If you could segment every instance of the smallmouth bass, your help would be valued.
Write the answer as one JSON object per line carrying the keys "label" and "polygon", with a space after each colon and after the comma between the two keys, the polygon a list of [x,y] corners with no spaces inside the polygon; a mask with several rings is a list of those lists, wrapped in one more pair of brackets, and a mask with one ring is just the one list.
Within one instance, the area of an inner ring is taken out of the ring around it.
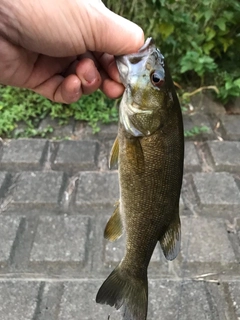
{"label": "smallmouth bass", "polygon": [[181,110],[171,77],[160,51],[155,46],[151,38],[148,38],[142,48],[136,53],[115,58],[125,91],[120,104],[118,135],[114,143],[110,156],[110,169],[118,162],[119,170],[120,200],[104,231],[104,237],[112,241],[118,239],[126,231],[126,241],[125,256],[105,281],[97,293],[96,302],[113,306],[118,309],[123,307],[123,320],[146,320],[148,304],[148,288],[147,269],[156,244],[159,241],[166,259],[172,260],[178,255],[180,248],[181,231],[179,213],[179,202],[183,172],[184,145],[183,126]]}

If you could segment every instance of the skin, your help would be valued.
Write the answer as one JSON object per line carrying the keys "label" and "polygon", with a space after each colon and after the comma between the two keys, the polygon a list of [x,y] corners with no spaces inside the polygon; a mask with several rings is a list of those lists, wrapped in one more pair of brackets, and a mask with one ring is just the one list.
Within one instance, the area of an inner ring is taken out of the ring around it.
{"label": "skin", "polygon": [[[160,59],[160,54],[150,42],[146,49],[132,56],[118,59],[121,77],[126,88],[120,106],[122,113],[119,123],[118,142],[114,144],[118,152],[112,152],[111,155],[118,155],[118,161],[120,196],[118,215],[114,211],[114,216],[110,220],[110,227],[107,223],[105,237],[110,240],[115,240],[115,234],[119,237],[122,230],[120,222],[122,221],[126,235],[125,255],[120,263],[105,281],[97,294],[96,301],[103,304],[108,304],[117,308],[123,307],[123,320],[146,320],[147,316],[148,296],[147,271],[151,256],[158,241],[167,260],[173,260],[180,251],[180,233],[179,202],[183,171],[184,146],[181,110],[171,77],[166,66]],[[140,136],[130,129],[135,125],[135,129],[148,133]],[[160,75],[157,82],[153,81],[153,74]],[[144,110],[149,110],[153,113],[140,113]],[[142,61],[136,58],[140,57],[142,56]],[[124,67],[128,65],[128,70]]]}
{"label": "skin", "polygon": [[119,78],[119,74],[114,59],[114,55],[121,55],[135,52],[144,44],[144,37],[142,29],[133,23],[115,14],[106,8],[100,0],[42,0],[38,1],[34,0],[0,0],[0,84],[28,88],[56,102],[69,103],[75,102],[84,94],[90,94],[100,88],[109,98],[115,98],[121,95],[124,89]]}

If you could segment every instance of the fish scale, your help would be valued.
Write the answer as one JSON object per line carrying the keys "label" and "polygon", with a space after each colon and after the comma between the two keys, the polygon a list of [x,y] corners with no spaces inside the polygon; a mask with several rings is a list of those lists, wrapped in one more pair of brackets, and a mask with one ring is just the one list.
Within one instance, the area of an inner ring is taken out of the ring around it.
{"label": "fish scale", "polygon": [[183,127],[181,110],[172,80],[161,53],[155,46],[150,37],[137,53],[116,58],[121,79],[126,89],[120,105],[120,117],[118,135],[110,155],[110,168],[118,161],[120,194],[119,204],[106,225],[104,236],[112,242],[120,237],[123,231],[126,233],[126,241],[125,254],[119,265],[112,272],[99,289],[96,299],[98,303],[113,305],[118,309],[122,307],[124,320],[146,320],[148,304],[148,290],[147,269],[156,244],[159,240],[165,256],[168,260],[173,260],[180,251],[180,234],[179,201],[182,182],[184,150]]}

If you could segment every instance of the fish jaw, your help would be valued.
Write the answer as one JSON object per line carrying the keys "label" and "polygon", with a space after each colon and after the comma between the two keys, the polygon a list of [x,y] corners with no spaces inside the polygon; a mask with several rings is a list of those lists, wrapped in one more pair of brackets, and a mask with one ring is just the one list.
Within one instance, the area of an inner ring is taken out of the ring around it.
{"label": "fish jaw", "polygon": [[150,135],[150,131],[144,132],[143,130],[139,129],[136,127],[131,119],[133,115],[140,115],[144,116],[153,114],[151,110],[141,110],[137,104],[134,104],[133,100],[131,104],[126,102],[127,100],[126,95],[127,97],[127,91],[125,91],[123,98],[120,105],[119,114],[120,123],[124,126],[126,131],[131,135],[135,137],[142,137],[148,135]]}

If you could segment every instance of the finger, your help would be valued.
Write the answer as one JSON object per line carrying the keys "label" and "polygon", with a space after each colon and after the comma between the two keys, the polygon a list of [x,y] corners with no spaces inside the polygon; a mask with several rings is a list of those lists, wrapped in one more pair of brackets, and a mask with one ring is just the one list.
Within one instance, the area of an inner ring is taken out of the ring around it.
{"label": "finger", "polygon": [[114,57],[110,55],[106,54],[98,53],[86,52],[85,54],[78,56],[78,59],[91,59],[97,68],[99,72],[101,77],[101,81],[100,90],[106,95],[110,98],[115,99],[113,98],[117,98],[123,94],[124,88],[122,84],[120,83],[119,74],[116,65]]}
{"label": "finger", "polygon": [[82,17],[86,30],[90,30],[93,32],[83,32],[82,34],[85,45],[88,50],[92,51],[105,52],[114,55],[120,55],[135,52],[144,44],[144,35],[143,31],[139,26],[132,22],[114,13],[98,2],[94,3],[90,2],[87,7],[87,11],[91,12],[91,16],[87,15]]}
{"label": "finger", "polygon": [[95,58],[101,66],[106,72],[109,76],[111,78],[115,81],[119,83],[121,83],[120,79],[119,74],[114,56],[110,55],[111,54],[95,52],[94,55]]}
{"label": "finger", "polygon": [[43,95],[53,101],[58,102],[66,103],[68,104],[76,101],[80,98],[82,94],[91,94],[99,88],[101,84],[101,77],[92,59],[86,58],[76,63],[74,62],[69,68],[69,69],[65,71],[65,75],[74,71],[77,74],[70,74],[65,78],[61,75],[56,75],[34,88],[34,91],[38,93]]}
{"label": "finger", "polygon": [[64,78],[64,77],[60,75],[56,75],[51,78],[37,86],[32,90],[38,93],[55,102],[64,103],[69,104],[77,101],[81,97],[82,93],[81,83],[79,78],[75,75],[69,75],[68,77]]}
{"label": "finger", "polygon": [[118,98],[119,97],[123,94],[124,88],[125,87],[121,84],[111,79],[104,70],[101,70],[100,72],[102,80],[101,87],[100,85],[100,90],[108,97],[112,99]]}
{"label": "finger", "polygon": [[65,71],[60,74],[65,77],[66,77],[72,74],[76,74],[76,68],[79,62],[79,60],[75,59],[77,60],[73,61]]}
{"label": "finger", "polygon": [[77,64],[76,69],[76,74],[80,80],[81,81],[82,91],[85,94],[90,94],[97,90],[100,86],[102,81],[101,76],[93,60],[89,58],[84,58]]}

